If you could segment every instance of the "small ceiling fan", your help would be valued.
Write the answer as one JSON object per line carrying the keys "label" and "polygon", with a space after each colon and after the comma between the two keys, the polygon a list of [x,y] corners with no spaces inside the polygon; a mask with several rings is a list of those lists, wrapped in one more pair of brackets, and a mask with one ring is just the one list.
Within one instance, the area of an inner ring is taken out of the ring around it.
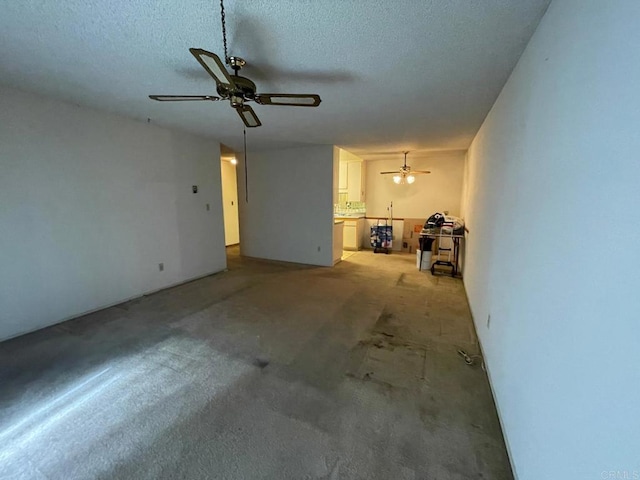
{"label": "small ceiling fan", "polygon": [[399,171],[395,171],[379,172],[383,175],[394,175],[393,178],[394,183],[399,184],[404,184],[406,183],[411,184],[415,182],[415,174],[428,174],[432,172],[428,171],[412,171],[410,166],[406,165],[406,157],[409,152],[405,150],[404,155],[404,165],[400,167]]}
{"label": "small ceiling fan", "polygon": [[241,68],[247,64],[241,57],[227,56],[226,28],[223,2],[221,0],[221,12],[224,48],[225,52],[225,62],[233,69],[234,74],[230,75],[220,58],[215,54],[199,48],[189,48],[191,53],[206,71],[216,82],[218,96],[210,95],[148,95],[151,99],[159,101],[210,101],[229,100],[231,107],[235,109],[247,127],[257,127],[262,124],[254,111],[247,103],[253,101],[262,105],[298,106],[305,107],[316,107],[321,103],[320,95],[314,94],[260,93],[256,93],[257,88],[255,83],[249,79],[238,74]]}

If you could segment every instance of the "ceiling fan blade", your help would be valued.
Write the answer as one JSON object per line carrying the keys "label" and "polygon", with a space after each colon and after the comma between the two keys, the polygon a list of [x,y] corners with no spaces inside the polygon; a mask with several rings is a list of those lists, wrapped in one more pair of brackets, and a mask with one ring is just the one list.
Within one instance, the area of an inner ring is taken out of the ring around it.
{"label": "ceiling fan blade", "polygon": [[380,174],[400,174],[400,172],[396,171],[389,171],[385,172],[380,172]]}
{"label": "ceiling fan blade", "polygon": [[208,73],[213,77],[217,84],[221,85],[229,89],[235,89],[235,85],[223,63],[217,55],[202,49],[196,48],[190,48],[189,50]]}
{"label": "ceiling fan blade", "polygon": [[158,101],[217,101],[221,99],[217,96],[203,95],[149,95],[149,98]]}
{"label": "ceiling fan blade", "polygon": [[257,94],[255,97],[255,101],[260,104],[265,105],[301,106],[304,107],[317,107],[321,102],[320,96],[316,94]]}
{"label": "ceiling fan blade", "polygon": [[411,170],[410,174],[429,174],[432,172],[428,171],[417,171]]}
{"label": "ceiling fan blade", "polygon": [[256,127],[261,126],[261,123],[257,116],[251,107],[246,105],[244,105],[235,109],[247,127]]}

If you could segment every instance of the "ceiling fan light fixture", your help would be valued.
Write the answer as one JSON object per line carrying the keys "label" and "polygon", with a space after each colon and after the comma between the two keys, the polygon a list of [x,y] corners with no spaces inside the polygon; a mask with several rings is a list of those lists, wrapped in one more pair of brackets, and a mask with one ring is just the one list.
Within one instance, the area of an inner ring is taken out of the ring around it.
{"label": "ceiling fan light fixture", "polygon": [[237,165],[237,160],[234,156],[232,159],[231,157],[230,163],[233,165]]}
{"label": "ceiling fan light fixture", "polygon": [[408,152],[404,152],[404,163],[397,172],[395,171],[384,171],[379,174],[386,175],[393,175],[392,178],[395,184],[413,184],[416,179],[415,175],[422,174],[428,174],[432,172],[428,171],[424,171],[420,170],[416,171],[412,171],[410,166],[406,165],[406,156]]}
{"label": "ceiling fan light fixture", "polygon": [[242,96],[235,95],[231,95],[230,98],[230,103],[233,108],[242,107],[244,103],[244,100]]}

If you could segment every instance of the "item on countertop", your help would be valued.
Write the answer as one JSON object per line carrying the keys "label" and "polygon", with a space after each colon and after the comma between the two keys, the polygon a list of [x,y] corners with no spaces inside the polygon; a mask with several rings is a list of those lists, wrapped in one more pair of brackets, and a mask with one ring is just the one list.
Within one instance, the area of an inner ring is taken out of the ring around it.
{"label": "item on countertop", "polygon": [[424,228],[427,229],[440,228],[444,222],[445,220],[445,215],[437,212],[435,213],[429,217],[425,223]]}
{"label": "item on countertop", "polygon": [[445,220],[442,229],[443,233],[449,234],[453,228],[453,235],[464,235],[464,222],[461,218],[453,216],[445,215]]}
{"label": "item on countertop", "polygon": [[442,233],[451,234],[453,228],[453,235],[464,235],[464,222],[461,218],[454,216],[446,215],[443,213],[436,212],[428,218],[424,225],[424,229],[427,230],[441,229]]}

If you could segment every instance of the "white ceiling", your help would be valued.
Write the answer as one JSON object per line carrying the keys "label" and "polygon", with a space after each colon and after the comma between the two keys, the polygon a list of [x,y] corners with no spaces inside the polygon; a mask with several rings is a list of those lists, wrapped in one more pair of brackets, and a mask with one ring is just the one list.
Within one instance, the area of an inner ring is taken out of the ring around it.
{"label": "white ceiling", "polygon": [[[323,101],[319,108],[303,108],[253,105],[264,126],[248,131],[249,150],[316,144],[336,144],[366,158],[398,157],[399,150],[412,150],[415,156],[433,151],[466,149],[508,77],[545,10],[550,0],[225,0],[229,54],[244,57],[249,64],[242,72],[257,83],[259,92],[319,93]],[[9,85],[108,111],[212,137],[237,150],[242,150],[242,122],[228,104],[205,102],[161,103],[148,100],[147,94],[215,94],[215,84],[187,50],[197,46],[223,55],[219,0],[11,0],[0,5],[0,81]]]}

